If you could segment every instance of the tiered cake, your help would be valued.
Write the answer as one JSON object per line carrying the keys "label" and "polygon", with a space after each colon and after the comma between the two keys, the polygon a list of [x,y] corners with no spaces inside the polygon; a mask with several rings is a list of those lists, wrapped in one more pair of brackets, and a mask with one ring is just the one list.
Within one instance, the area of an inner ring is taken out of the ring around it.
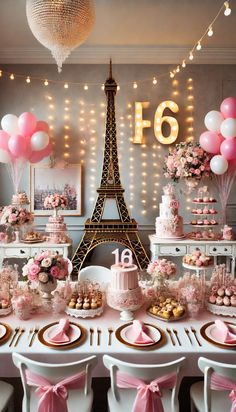
{"label": "tiered cake", "polygon": [[215,217],[217,211],[215,208],[216,199],[210,196],[208,190],[207,186],[199,188],[197,197],[195,197],[192,201],[194,205],[191,212],[194,217],[193,218],[190,223],[193,227],[198,228],[198,230],[191,233],[191,238],[198,240],[213,240],[217,238],[217,234],[213,232],[213,227],[219,225]]}
{"label": "tiered cake", "polygon": [[49,221],[46,225],[46,232],[49,233],[49,241],[53,243],[66,243],[68,239],[66,232],[68,230],[64,221],[64,217],[60,215],[54,215],[49,217]]}
{"label": "tiered cake", "polygon": [[179,204],[175,196],[174,191],[174,186],[170,183],[163,188],[164,195],[162,195],[162,201],[159,206],[159,212],[160,216],[156,218],[156,236],[159,238],[179,238],[183,237],[183,218],[178,214]]}
{"label": "tiered cake", "polygon": [[131,312],[132,311],[136,310],[142,306],[142,294],[141,289],[138,284],[138,269],[136,265],[131,262],[129,263],[121,262],[123,263],[117,263],[111,266],[111,282],[108,288],[107,297],[107,302],[109,306],[117,310],[121,310],[121,320],[130,320],[134,317]]}

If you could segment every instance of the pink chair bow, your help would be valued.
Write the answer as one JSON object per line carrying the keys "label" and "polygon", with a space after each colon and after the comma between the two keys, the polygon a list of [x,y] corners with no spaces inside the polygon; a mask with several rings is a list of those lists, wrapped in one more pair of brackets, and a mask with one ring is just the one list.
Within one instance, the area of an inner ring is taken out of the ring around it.
{"label": "pink chair bow", "polygon": [[49,381],[43,377],[28,370],[26,370],[26,380],[28,385],[38,387],[35,391],[36,396],[40,398],[38,405],[38,412],[68,412],[67,403],[68,393],[68,389],[79,389],[84,387],[85,383],[85,372],[81,372],[65,379],[53,385]]}
{"label": "pink chair bow", "polygon": [[232,403],[231,411],[229,412],[236,412],[236,381],[234,381],[226,377],[221,376],[214,372],[213,371],[211,378],[211,389],[216,390],[230,390],[229,397]]}
{"label": "pink chair bow", "polygon": [[170,389],[174,387],[176,382],[176,373],[169,374],[152,381],[148,384],[140,379],[118,371],[117,374],[116,383],[119,388],[132,388],[137,389],[137,395],[135,399],[133,407],[132,412],[164,412],[164,411],[161,399],[162,395],[161,389]]}

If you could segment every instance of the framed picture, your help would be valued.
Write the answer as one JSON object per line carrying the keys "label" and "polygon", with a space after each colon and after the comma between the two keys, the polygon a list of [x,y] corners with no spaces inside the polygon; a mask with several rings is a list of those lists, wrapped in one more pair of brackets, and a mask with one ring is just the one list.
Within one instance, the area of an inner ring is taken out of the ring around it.
{"label": "framed picture", "polygon": [[44,208],[44,200],[47,195],[57,193],[65,195],[68,200],[68,205],[67,209],[61,209],[59,214],[71,216],[81,215],[81,186],[82,182],[81,175],[81,164],[70,164],[64,168],[54,167],[50,167],[43,165],[30,165],[30,193],[31,211],[35,213],[35,215],[50,215],[52,211]]}

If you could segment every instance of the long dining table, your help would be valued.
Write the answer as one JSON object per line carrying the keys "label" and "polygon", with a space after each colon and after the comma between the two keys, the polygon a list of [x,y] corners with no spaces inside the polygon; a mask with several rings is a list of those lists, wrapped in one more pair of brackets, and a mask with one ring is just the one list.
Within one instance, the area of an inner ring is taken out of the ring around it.
{"label": "long dining table", "polygon": [[[20,327],[24,330],[16,345],[9,346],[10,338],[0,346],[0,377],[12,377],[19,376],[19,372],[12,362],[12,353],[16,351],[35,360],[52,363],[72,362],[86,357],[92,354],[97,356],[98,363],[92,375],[98,377],[108,376],[108,372],[103,365],[102,359],[104,354],[109,354],[125,361],[145,364],[162,363],[186,356],[186,363],[182,372],[184,376],[200,376],[201,372],[198,368],[197,363],[199,356],[205,356],[218,361],[236,363],[236,348],[223,348],[209,342],[200,334],[200,329],[204,324],[217,320],[216,316],[206,311],[201,312],[197,319],[186,317],[174,322],[167,322],[150,317],[143,307],[134,313],[134,317],[146,323],[154,325],[161,329],[164,333],[165,337],[163,345],[143,349],[130,347],[116,338],[116,330],[126,323],[120,320],[119,312],[106,306],[102,315],[98,317],[82,319],[69,316],[70,321],[80,325],[86,329],[86,335],[83,343],[70,349],[64,348],[51,348],[42,343],[36,334],[33,344],[29,347],[29,335],[35,328],[40,329],[67,316],[65,313],[59,314],[46,313],[33,315],[29,320],[20,320],[12,314],[5,317],[1,317],[0,321],[7,324],[11,327],[13,336],[15,328]],[[224,317],[223,320],[233,322],[233,318]],[[192,333],[191,328],[196,329],[196,336]],[[167,330],[171,331],[171,337]],[[176,336],[174,330],[178,332]],[[109,343],[109,334],[111,339]],[[189,331],[188,335],[185,330]]]}

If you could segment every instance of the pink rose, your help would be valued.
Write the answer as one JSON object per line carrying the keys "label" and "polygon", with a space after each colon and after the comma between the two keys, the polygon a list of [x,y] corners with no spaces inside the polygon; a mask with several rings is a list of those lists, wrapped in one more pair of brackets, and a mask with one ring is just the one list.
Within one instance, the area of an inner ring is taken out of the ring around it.
{"label": "pink rose", "polygon": [[59,278],[60,273],[60,269],[56,266],[54,266],[50,269],[50,273],[53,277],[58,278]]}
{"label": "pink rose", "polygon": [[29,276],[30,280],[34,280],[37,279],[37,276],[40,271],[40,267],[36,264],[34,263],[30,266],[29,271]]}
{"label": "pink rose", "polygon": [[56,277],[59,279],[63,279],[68,275],[68,271],[65,269],[61,269],[59,272],[58,276]]}

